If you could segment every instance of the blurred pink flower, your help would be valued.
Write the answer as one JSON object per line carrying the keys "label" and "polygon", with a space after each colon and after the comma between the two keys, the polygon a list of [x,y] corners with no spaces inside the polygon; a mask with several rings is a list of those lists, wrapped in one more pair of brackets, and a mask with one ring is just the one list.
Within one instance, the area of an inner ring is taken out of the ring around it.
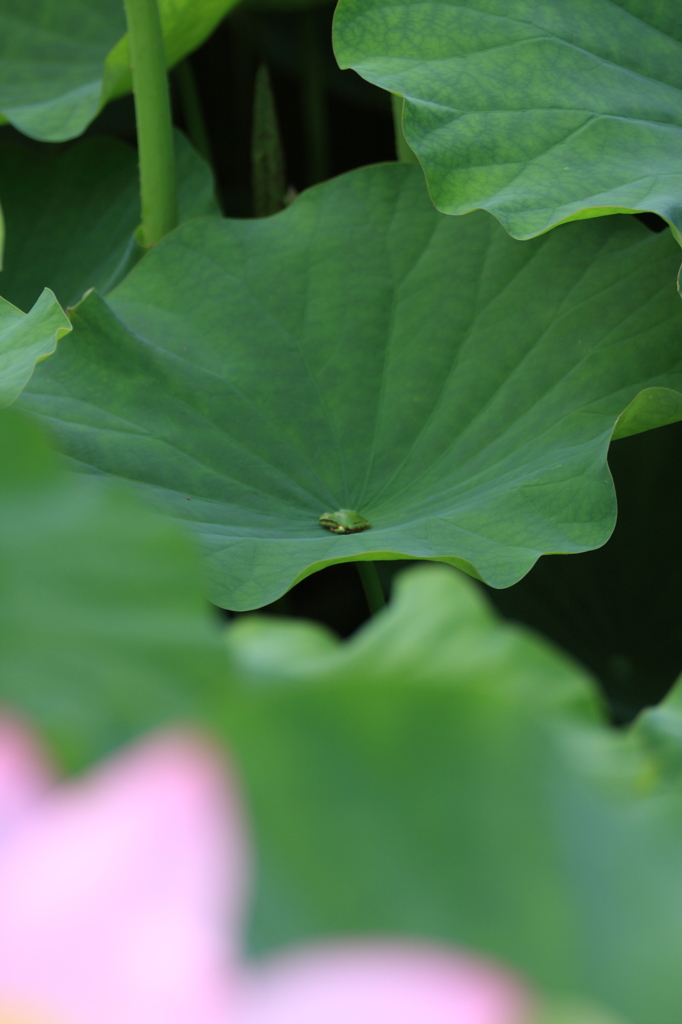
{"label": "blurred pink flower", "polygon": [[319,944],[251,968],[240,960],[239,936],[247,881],[245,830],[236,788],[220,758],[191,733],[167,733],[138,744],[77,781],[53,787],[42,753],[28,732],[10,719],[0,719],[0,1024],[525,1024],[529,1015],[527,995],[516,981],[482,961],[430,945],[375,942]]}

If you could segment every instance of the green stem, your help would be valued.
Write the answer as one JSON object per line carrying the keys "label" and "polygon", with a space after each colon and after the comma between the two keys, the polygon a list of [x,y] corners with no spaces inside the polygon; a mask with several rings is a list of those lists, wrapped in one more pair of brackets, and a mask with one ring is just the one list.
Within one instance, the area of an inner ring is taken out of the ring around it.
{"label": "green stem", "polygon": [[386,602],[383,589],[375,564],[370,561],[357,561],[356,564],[371,615],[383,608]]}
{"label": "green stem", "polygon": [[157,243],[177,225],[177,188],[171,111],[162,32],[157,0],[124,0],[129,36],[132,74],[135,102],[139,154],[143,244],[148,247]]}
{"label": "green stem", "polygon": [[285,205],[286,181],[285,161],[277,117],[277,113],[268,70],[266,64],[261,64],[257,71],[255,80],[251,151],[252,161],[252,185],[253,211],[256,218],[269,216],[283,209]]}
{"label": "green stem", "polygon": [[194,73],[188,57],[177,65],[174,72],[177,91],[188,136],[195,148],[211,166],[212,162],[211,149],[205,120]]}
{"label": "green stem", "polygon": [[404,101],[402,96],[398,94],[391,94],[392,108],[397,158],[398,162],[413,163],[418,163],[417,158],[409,146],[406,140],[403,132],[402,123],[403,105]]}

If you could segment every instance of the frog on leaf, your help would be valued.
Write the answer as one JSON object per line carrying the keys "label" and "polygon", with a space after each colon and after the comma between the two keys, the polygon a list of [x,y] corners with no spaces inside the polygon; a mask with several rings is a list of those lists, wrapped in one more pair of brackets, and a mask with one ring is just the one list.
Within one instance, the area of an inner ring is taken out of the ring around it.
{"label": "frog on leaf", "polygon": [[346,509],[340,509],[335,512],[325,512],[319,519],[320,524],[332,533],[341,534],[348,534],[361,532],[370,528],[372,524],[358,513],[354,511]]}

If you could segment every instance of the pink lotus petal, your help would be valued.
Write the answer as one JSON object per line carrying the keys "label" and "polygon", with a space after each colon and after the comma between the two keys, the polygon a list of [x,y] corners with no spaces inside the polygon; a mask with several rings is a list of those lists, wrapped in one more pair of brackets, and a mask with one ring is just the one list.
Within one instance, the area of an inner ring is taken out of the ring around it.
{"label": "pink lotus petal", "polygon": [[[244,831],[236,795],[226,787],[224,765],[197,740],[177,734],[150,741],[112,761],[86,779],[53,791],[41,804],[39,811],[22,819],[0,848],[0,1003],[42,1009],[48,1019],[83,1024],[227,1024],[244,884]],[[226,937],[224,918],[226,910],[234,931]]]}
{"label": "pink lotus petal", "polygon": [[502,971],[482,961],[429,945],[376,944],[362,942],[318,946],[292,954],[275,957],[269,964],[253,970],[237,1024],[526,1024],[530,1017],[530,998],[518,983]]}
{"label": "pink lotus petal", "polygon": [[500,970],[477,959],[427,945],[364,942],[328,944],[277,957],[258,969],[240,966],[238,934],[245,888],[245,831],[237,798],[222,763],[201,741],[185,734],[166,734],[118,757],[82,781],[45,791],[46,777],[40,756],[25,729],[0,718],[0,789],[13,820],[0,844],[0,1020],[30,1020],[67,1024],[288,1024],[528,1024],[531,1001],[519,984]]}
{"label": "pink lotus petal", "polygon": [[0,720],[0,844],[10,828],[35,802],[49,787],[52,780],[46,760],[30,731],[16,719],[8,715],[1,715]]}

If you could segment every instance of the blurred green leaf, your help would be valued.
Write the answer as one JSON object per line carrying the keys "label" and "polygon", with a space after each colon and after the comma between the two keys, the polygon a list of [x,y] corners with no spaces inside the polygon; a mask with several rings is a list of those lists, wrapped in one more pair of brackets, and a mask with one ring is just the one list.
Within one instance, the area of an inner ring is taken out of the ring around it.
{"label": "blurred green leaf", "polygon": [[[105,103],[131,90],[130,59],[122,0],[3,0],[0,16],[0,109],[4,118],[25,134],[44,141],[60,141],[80,136]],[[235,4],[235,0],[159,0],[168,67],[172,66],[206,39],[224,16]]]}
{"label": "blurred green leaf", "polygon": [[[0,145],[0,197],[5,205],[7,232],[4,270],[0,275],[0,294],[22,309],[29,309],[45,285],[50,287],[64,306],[76,304],[91,286],[106,293],[145,252],[134,241],[132,235],[140,221],[139,182],[136,151],[115,139],[92,137],[54,154],[13,144]],[[179,198],[179,214],[181,222],[201,215],[218,215],[211,170],[179,131],[175,135]]]}
{"label": "blurred green leaf", "polygon": [[317,935],[350,932],[408,933],[445,939],[488,953],[517,968],[549,994],[573,994],[612,1008],[634,1024],[671,1024],[682,1000],[679,952],[682,941],[682,790],[667,784],[639,733],[612,732],[601,720],[590,681],[575,664],[526,631],[497,620],[473,583],[449,568],[432,566],[408,570],[399,578],[392,604],[345,644],[336,643],[321,627],[251,616],[238,619],[226,635],[234,692],[223,714],[223,730],[237,754],[255,823],[259,871],[252,925],[253,949],[259,951]]}
{"label": "blurred green leaf", "polygon": [[677,0],[483,0],[441,0],[341,0],[335,18],[335,51],[342,68],[351,67],[369,81],[405,97],[404,127],[407,140],[423,165],[435,206],[449,214],[462,214],[481,207],[493,213],[514,237],[530,238],[563,221],[623,212],[654,211],[682,231],[682,20]]}
{"label": "blurred green leaf", "polygon": [[36,363],[54,352],[59,339],[71,331],[71,325],[52,292],[45,288],[28,315],[0,297],[0,408],[10,405],[19,395],[32,374]]}
{"label": "blurred green leaf", "polygon": [[552,1001],[547,1005],[543,1005],[530,1024],[630,1024],[619,1014],[615,1014],[591,1002],[571,1000]]}
{"label": "blurred green leaf", "polygon": [[635,724],[633,731],[649,754],[659,776],[675,790],[679,790],[682,779],[682,677],[677,682],[664,701],[656,707],[648,709],[640,715]]}
{"label": "blurred green leaf", "polygon": [[[80,468],[122,476],[199,534],[207,554],[211,600],[238,610],[268,603],[305,575],[336,562],[407,557],[447,560],[497,587],[512,585],[547,551],[572,553],[604,544],[613,528],[616,504],[605,458],[614,426],[627,406],[645,410],[628,421],[643,430],[682,416],[682,308],[673,284],[680,252],[668,233],[655,235],[633,218],[611,218],[575,224],[528,243],[515,242],[486,214],[450,219],[432,208],[419,168],[390,164],[364,168],[307,191],[282,213],[262,220],[197,220],[178,229],[151,251],[104,303],[94,294],[73,311],[70,341],[35,375],[22,406],[46,419],[60,447]],[[373,525],[363,533],[333,535],[319,524],[320,515],[342,509],[356,511]]]}
{"label": "blurred green leaf", "polygon": [[224,678],[225,660],[218,632],[204,603],[195,553],[181,532],[155,515],[117,485],[99,480],[72,477],[63,473],[35,425],[12,410],[0,414],[0,705],[21,711],[42,730],[67,766],[76,767],[112,748],[139,731],[163,721],[190,718]]}

